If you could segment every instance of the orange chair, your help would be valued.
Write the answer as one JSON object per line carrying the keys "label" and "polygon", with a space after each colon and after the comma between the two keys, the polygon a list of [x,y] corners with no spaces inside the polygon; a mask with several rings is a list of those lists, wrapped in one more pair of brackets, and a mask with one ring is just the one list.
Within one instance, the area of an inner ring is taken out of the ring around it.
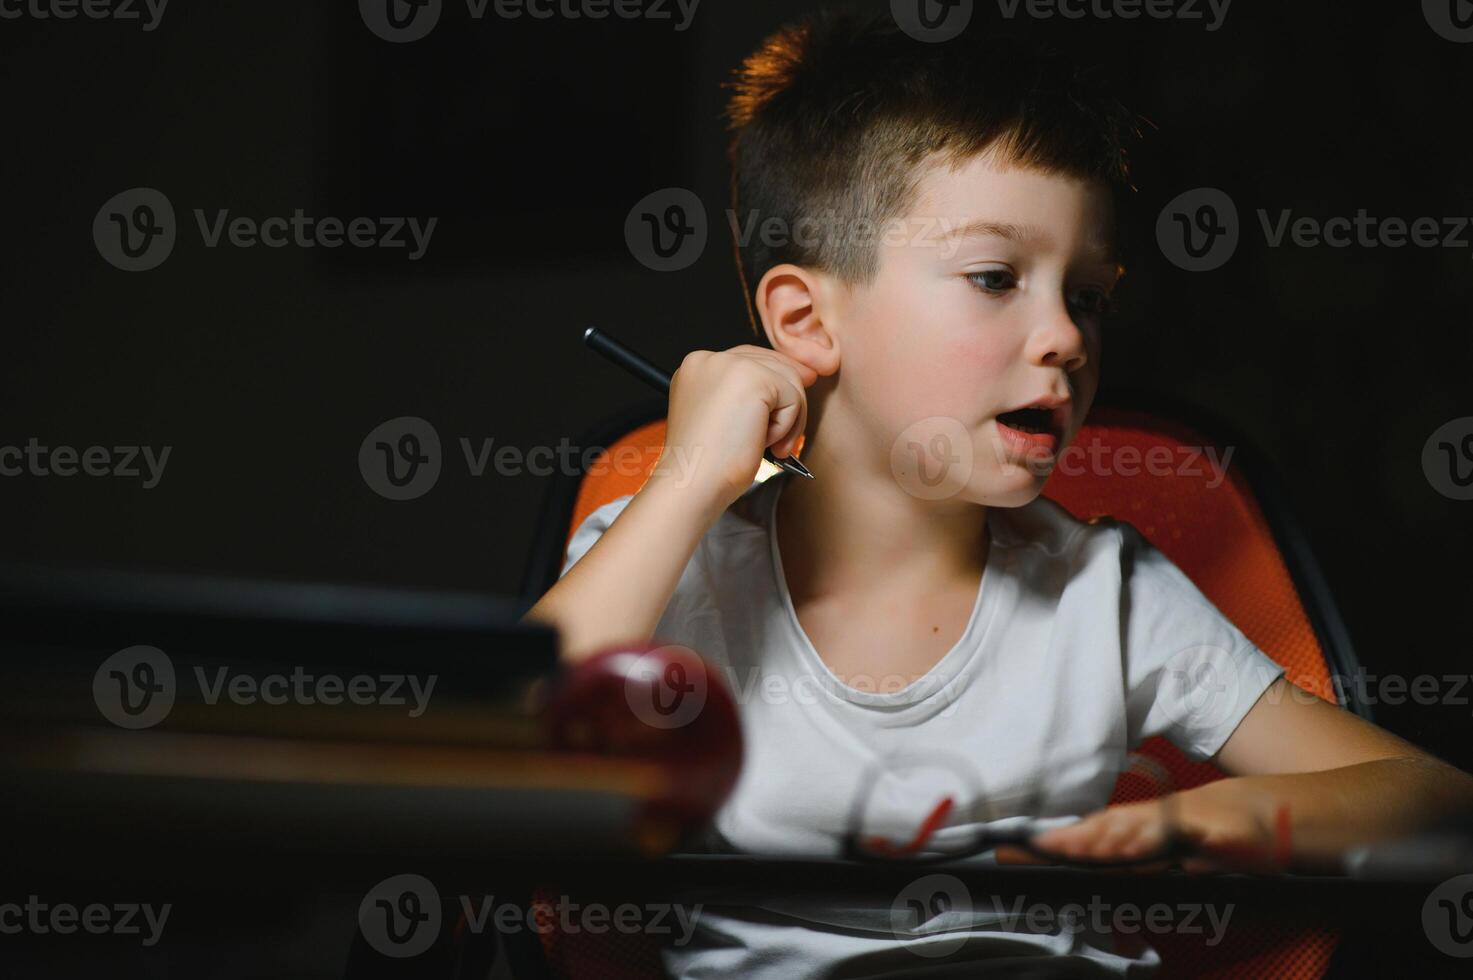
{"label": "orange chair", "polygon": [[[1239,439],[1223,439],[1223,426],[1199,418],[1190,425],[1179,421],[1191,414],[1181,409],[1147,411],[1116,395],[1109,405],[1097,405],[1073,445],[1114,460],[1116,473],[1096,473],[1084,458],[1066,458],[1045,485],[1044,494],[1084,521],[1107,515],[1133,523],[1153,545],[1169,557],[1252,642],[1286,668],[1288,680],[1331,701],[1353,695],[1353,685],[1331,685],[1332,674],[1344,679],[1358,668],[1347,634],[1313,558],[1286,509],[1278,485]],[[1298,928],[1239,908],[1222,942],[1209,949],[1200,938],[1172,934],[1153,938],[1163,960],[1163,976],[1318,978],[1327,970],[1340,937],[1330,930]],[[641,488],[664,440],[663,406],[653,406],[617,424],[612,438],[589,444],[607,447],[609,465],[552,495],[528,578],[528,597],[540,596],[557,579],[571,534],[596,507]],[[549,931],[542,938],[552,976],[574,980],[642,980],[662,976],[657,946],[637,935],[565,936]],[[1171,789],[1185,789],[1224,777],[1211,764],[1195,763],[1160,736],[1140,747],[1169,773]],[[1126,775],[1117,785],[1110,803],[1130,802],[1160,791]],[[1232,446],[1227,476],[1219,485],[1201,450],[1212,446],[1220,454]],[[1369,719],[1368,706],[1349,702],[1343,706]]]}

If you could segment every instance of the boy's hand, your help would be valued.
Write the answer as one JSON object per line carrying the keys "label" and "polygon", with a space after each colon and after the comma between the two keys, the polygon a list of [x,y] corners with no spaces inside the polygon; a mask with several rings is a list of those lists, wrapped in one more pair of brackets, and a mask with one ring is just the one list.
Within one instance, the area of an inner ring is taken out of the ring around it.
{"label": "boy's hand", "polygon": [[[1170,798],[1112,806],[1089,815],[1075,824],[1051,829],[1033,838],[1033,844],[1053,854],[1083,862],[1143,858],[1163,848],[1171,829],[1168,816],[1174,816],[1177,833],[1188,841],[1194,853],[1181,858],[1178,866],[1186,872],[1245,872],[1270,874],[1284,871],[1290,854],[1285,821],[1259,793],[1241,793],[1230,779],[1174,794]],[[1045,859],[1016,847],[998,848],[997,857],[1001,864],[1050,863]],[[1168,860],[1129,866],[1121,870],[1156,872],[1175,866]]]}
{"label": "boy's hand", "polygon": [[665,482],[695,489],[715,513],[725,509],[751,486],[765,450],[771,446],[776,457],[790,456],[804,432],[807,419],[806,387],[817,381],[817,371],[773,350],[752,345],[740,345],[724,351],[694,351],[687,355],[673,376],[665,446],[654,474]]}

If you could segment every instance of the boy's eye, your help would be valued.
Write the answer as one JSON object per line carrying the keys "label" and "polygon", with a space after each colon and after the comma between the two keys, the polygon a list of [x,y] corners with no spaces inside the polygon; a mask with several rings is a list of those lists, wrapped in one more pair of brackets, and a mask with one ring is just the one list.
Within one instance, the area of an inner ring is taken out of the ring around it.
{"label": "boy's eye", "polygon": [[968,274],[967,278],[977,287],[986,292],[1001,292],[1011,288],[1016,284],[1012,273],[1005,269],[989,269]]}
{"label": "boy's eye", "polygon": [[1075,293],[1070,302],[1075,309],[1082,314],[1092,316],[1103,316],[1112,311],[1112,297],[1103,291],[1096,289],[1085,289]]}

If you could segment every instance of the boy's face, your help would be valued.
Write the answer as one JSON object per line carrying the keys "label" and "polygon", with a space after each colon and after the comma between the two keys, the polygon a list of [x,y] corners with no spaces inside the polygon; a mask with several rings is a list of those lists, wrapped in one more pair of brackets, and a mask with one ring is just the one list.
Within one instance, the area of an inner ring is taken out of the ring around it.
{"label": "boy's face", "polygon": [[[837,289],[829,312],[838,340],[842,371],[835,393],[869,444],[891,447],[891,472],[906,490],[926,499],[954,498],[987,505],[1020,506],[1037,496],[1061,453],[1078,431],[1097,389],[1101,355],[1101,312],[1117,280],[1109,194],[1102,184],[1000,165],[988,151],[955,170],[942,166],[927,170],[911,215],[879,242],[879,273],[870,285]],[[1042,399],[1059,403],[1052,420],[1020,419],[1021,431],[998,417]],[[1025,434],[1039,421],[1056,423],[1055,438]]]}

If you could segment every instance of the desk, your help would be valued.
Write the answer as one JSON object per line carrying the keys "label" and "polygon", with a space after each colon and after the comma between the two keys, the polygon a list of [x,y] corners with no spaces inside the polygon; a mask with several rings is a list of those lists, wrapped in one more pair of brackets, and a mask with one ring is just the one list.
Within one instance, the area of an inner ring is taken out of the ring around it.
{"label": "desk", "polygon": [[[1453,975],[1470,964],[1438,953],[1423,930],[1422,909],[1434,882],[1291,876],[1136,874],[1049,867],[989,867],[967,862],[924,866],[664,852],[672,838],[631,839],[627,833],[643,793],[658,793],[668,775],[645,763],[459,746],[374,746],[227,737],[166,751],[153,733],[103,732],[93,741],[9,737],[2,774],[9,791],[4,839],[10,894],[74,902],[170,902],[174,909],[169,941],[152,950],[99,941],[66,948],[81,970],[106,965],[112,976],[274,976],[341,976],[342,963],[354,961],[353,977],[453,976],[451,961],[431,955],[410,961],[367,960],[356,932],[358,904],[376,886],[394,875],[419,874],[445,896],[488,896],[524,907],[534,887],[552,884],[585,904],[666,903],[694,886],[765,892],[860,889],[892,895],[922,874],[953,874],[977,901],[1126,905],[1232,905],[1244,915],[1334,927],[1345,936],[1331,976],[1372,976],[1395,965],[1425,976]],[[538,975],[526,959],[536,939],[527,933],[519,943],[478,947],[485,967],[497,956],[518,958],[516,977]],[[322,958],[281,963],[257,941],[263,934]],[[13,963],[55,964],[56,941],[33,939]],[[212,776],[187,770],[207,760]]]}

